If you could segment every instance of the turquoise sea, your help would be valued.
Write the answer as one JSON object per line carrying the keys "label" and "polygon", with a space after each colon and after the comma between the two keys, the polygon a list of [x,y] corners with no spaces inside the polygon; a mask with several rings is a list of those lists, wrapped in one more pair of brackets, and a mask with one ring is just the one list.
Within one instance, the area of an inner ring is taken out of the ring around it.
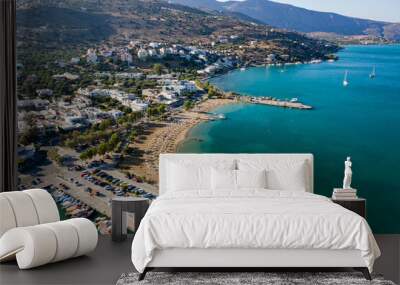
{"label": "turquoise sea", "polygon": [[[358,189],[359,196],[367,198],[367,218],[374,232],[379,233],[400,233],[400,44],[387,46],[349,46],[338,53],[340,60],[333,63],[324,62],[320,64],[289,66],[282,72],[280,67],[263,67],[251,68],[244,71],[237,70],[210,80],[214,84],[223,89],[253,96],[270,96],[283,99],[296,97],[302,102],[315,108],[310,111],[295,110],[267,106],[242,104],[220,107],[216,112],[225,114],[228,119],[202,123],[191,130],[186,141],[181,146],[178,152],[227,153],[313,153],[315,157],[315,193],[330,196],[333,188],[342,185],[345,157],[351,155],[353,163],[353,187]],[[346,69],[349,73],[348,78],[350,84],[344,88],[342,83]],[[373,66],[376,66],[376,79],[369,79]]]}

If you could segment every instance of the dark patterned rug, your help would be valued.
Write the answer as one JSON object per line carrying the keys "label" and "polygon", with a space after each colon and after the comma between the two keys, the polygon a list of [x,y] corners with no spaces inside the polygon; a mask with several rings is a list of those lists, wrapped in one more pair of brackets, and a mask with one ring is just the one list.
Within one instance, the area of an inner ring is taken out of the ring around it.
{"label": "dark patterned rug", "polygon": [[316,273],[308,272],[253,272],[166,272],[148,272],[144,280],[138,282],[138,273],[133,273],[123,274],[115,285],[141,285],[154,284],[161,285],[168,284],[175,285],[198,284],[227,285],[242,285],[253,284],[280,285],[317,284],[315,285],[357,285],[361,284],[374,285],[396,285],[392,281],[384,280],[382,276],[372,274],[373,280],[371,281],[366,280],[360,272],[320,272]]}

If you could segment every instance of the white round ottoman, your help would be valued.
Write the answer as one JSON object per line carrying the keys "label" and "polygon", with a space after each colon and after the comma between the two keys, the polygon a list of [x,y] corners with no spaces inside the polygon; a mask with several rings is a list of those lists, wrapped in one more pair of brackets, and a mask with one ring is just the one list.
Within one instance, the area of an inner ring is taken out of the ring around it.
{"label": "white round ottoman", "polygon": [[98,239],[98,234],[95,225],[89,220],[82,218],[76,218],[63,221],[24,227],[19,227],[8,230],[0,239],[0,259],[4,260],[9,259],[15,256],[20,269],[26,269],[39,266],[45,264],[83,255],[93,251],[96,247]]}

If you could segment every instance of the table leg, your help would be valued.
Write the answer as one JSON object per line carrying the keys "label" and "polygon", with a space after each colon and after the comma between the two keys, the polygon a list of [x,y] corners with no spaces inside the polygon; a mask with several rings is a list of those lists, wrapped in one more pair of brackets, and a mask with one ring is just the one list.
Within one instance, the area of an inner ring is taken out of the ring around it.
{"label": "table leg", "polygon": [[135,224],[135,235],[141,221],[145,215],[147,210],[149,206],[149,204],[147,203],[142,203],[138,205],[136,205],[134,214]]}
{"label": "table leg", "polygon": [[123,217],[122,204],[113,202],[112,205],[112,240],[115,241],[123,241],[124,239],[122,232],[123,230]]}

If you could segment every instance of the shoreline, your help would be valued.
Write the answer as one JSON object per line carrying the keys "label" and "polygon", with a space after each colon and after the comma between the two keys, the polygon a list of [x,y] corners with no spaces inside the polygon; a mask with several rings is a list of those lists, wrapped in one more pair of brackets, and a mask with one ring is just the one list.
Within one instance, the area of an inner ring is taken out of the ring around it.
{"label": "shoreline", "polygon": [[[309,62],[288,62],[274,63],[264,64],[266,63],[242,65],[224,70],[214,74],[206,76],[200,79],[202,82],[209,81],[209,80],[223,76],[231,72],[240,71],[241,68],[249,69],[250,68],[274,68],[286,66],[306,65],[313,64],[319,64],[327,62],[332,59],[326,59],[316,58],[318,59],[307,61]],[[347,48],[345,47],[341,47],[335,54],[334,52],[335,55],[343,49]],[[339,56],[338,58],[332,60],[336,61],[340,60]]]}
{"label": "shoreline", "polygon": [[226,105],[238,103],[235,99],[225,99],[207,99],[201,102],[190,110],[182,110],[172,113],[169,121],[150,121],[146,124],[149,130],[140,136],[139,140],[132,143],[132,145],[141,155],[140,160],[131,162],[127,161],[124,165],[137,175],[145,177],[148,182],[152,184],[158,184],[158,162],[160,153],[175,153],[179,147],[187,138],[189,131],[199,123],[211,120],[209,113],[215,109]]}
{"label": "shoreline", "polygon": [[[239,103],[259,104],[281,108],[290,108],[308,110],[312,109],[312,106],[305,105],[299,102],[294,103],[292,102],[268,100],[264,99],[259,102],[252,102],[251,97],[247,95],[237,94],[234,98],[214,99],[205,99],[194,107],[192,110],[180,110],[171,113],[168,121],[150,121],[145,124],[148,130],[139,140],[130,144],[139,151],[140,157],[139,159],[123,163],[124,167],[130,170],[137,175],[143,177],[148,183],[158,185],[158,167],[159,155],[162,153],[176,153],[187,138],[190,130],[202,122],[211,120],[209,112],[222,106]],[[204,82],[232,72],[240,70],[243,66],[229,69],[219,73],[204,77],[200,80]],[[281,67],[287,65],[296,65],[296,63],[289,62],[285,63],[262,65],[246,65],[245,68],[266,67]],[[317,64],[328,61],[320,59],[316,62],[311,61],[307,62],[301,62],[301,64]],[[218,88],[222,93],[226,94],[233,93]]]}

